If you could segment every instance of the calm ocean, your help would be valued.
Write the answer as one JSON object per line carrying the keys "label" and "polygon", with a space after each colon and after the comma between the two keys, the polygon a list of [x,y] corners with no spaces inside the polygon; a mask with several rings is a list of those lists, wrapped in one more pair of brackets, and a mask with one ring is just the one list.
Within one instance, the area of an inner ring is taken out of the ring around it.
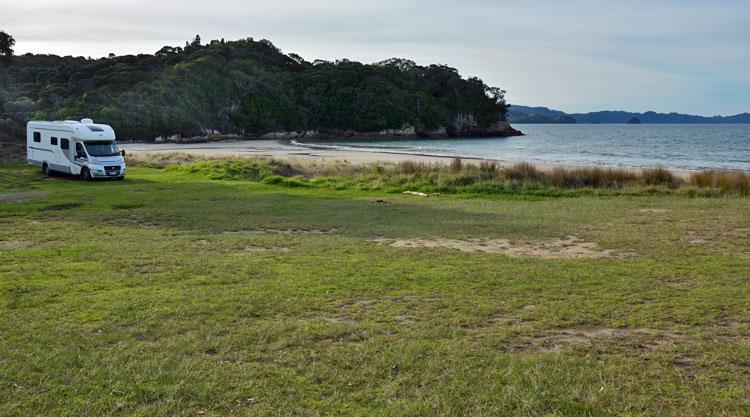
{"label": "calm ocean", "polygon": [[705,168],[750,170],[750,125],[645,125],[514,125],[527,136],[502,138],[393,140],[383,140],[362,142],[332,141],[318,142],[317,145],[337,148],[416,154],[467,157],[556,164],[611,166],[615,167],[638,168],[661,166],[668,168],[684,170],[696,170]]}

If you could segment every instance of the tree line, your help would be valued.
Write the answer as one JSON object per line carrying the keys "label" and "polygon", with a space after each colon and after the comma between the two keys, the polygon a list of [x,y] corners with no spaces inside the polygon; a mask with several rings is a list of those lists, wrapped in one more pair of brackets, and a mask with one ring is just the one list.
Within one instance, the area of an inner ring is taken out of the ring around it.
{"label": "tree line", "polygon": [[[275,131],[344,130],[368,132],[412,126],[425,132],[444,127],[449,130],[458,115],[471,115],[482,128],[504,119],[507,112],[503,89],[488,86],[477,77],[463,78],[456,69],[443,65],[420,66],[409,60],[395,58],[370,65],[344,59],[333,62],[318,60],[310,62],[295,53],[285,54],[268,40],[241,39],[236,41],[214,40],[204,44],[199,36],[182,46],[165,46],[153,54],[146,54],[90,58],[36,54],[12,55],[13,38],[0,31],[10,39],[8,49],[0,52],[4,65],[0,79],[0,129],[7,135],[17,134],[27,120],[60,120],[90,117],[99,122],[112,125],[122,139],[151,140],[156,137],[204,135],[215,131],[225,134],[256,135]],[[4,38],[0,34],[0,49]]]}

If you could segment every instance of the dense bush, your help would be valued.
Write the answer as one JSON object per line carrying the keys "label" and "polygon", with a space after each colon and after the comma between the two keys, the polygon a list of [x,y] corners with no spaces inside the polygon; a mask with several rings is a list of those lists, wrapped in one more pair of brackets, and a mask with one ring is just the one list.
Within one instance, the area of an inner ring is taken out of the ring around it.
{"label": "dense bush", "polygon": [[284,54],[269,41],[250,38],[236,41],[214,41],[204,46],[197,40],[183,48],[166,46],[152,55],[146,54],[94,59],[27,54],[16,57],[14,63],[0,75],[0,119],[7,118],[19,126],[31,119],[78,119],[86,117],[112,125],[123,139],[149,140],[156,137],[205,135],[215,131],[227,134],[259,134],[275,131],[346,129],[357,131],[375,131],[401,128],[406,124],[425,131],[447,126],[459,115],[472,115],[480,126],[485,127],[504,118],[507,110],[502,90],[489,87],[477,78],[463,79],[455,69],[441,65],[419,66],[409,60],[393,59],[373,64],[363,64],[346,60],[309,62],[294,54]]}

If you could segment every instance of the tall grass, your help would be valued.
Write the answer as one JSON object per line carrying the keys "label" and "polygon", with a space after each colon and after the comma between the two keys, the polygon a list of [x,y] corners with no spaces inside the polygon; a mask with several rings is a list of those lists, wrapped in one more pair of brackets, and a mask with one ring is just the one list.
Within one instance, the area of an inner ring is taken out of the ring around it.
{"label": "tall grass", "polygon": [[270,177],[287,178],[296,178],[298,185],[307,182],[341,188],[382,189],[393,191],[414,190],[429,192],[465,192],[488,193],[546,189],[551,190],[567,190],[584,189],[615,190],[627,188],[629,193],[653,192],[660,189],[665,192],[681,189],[694,194],[697,190],[707,190],[702,194],[711,195],[732,193],[745,195],[750,194],[750,174],[736,171],[705,171],[693,173],[687,180],[664,168],[655,168],[636,171],[622,169],[587,167],[570,168],[558,167],[548,170],[540,169],[528,163],[519,163],[508,166],[500,166],[497,162],[487,161],[468,163],[458,158],[447,164],[409,161],[363,165],[323,161],[313,161],[298,159],[283,160],[267,158],[241,158],[199,157],[183,154],[129,156],[128,162],[196,174],[213,179],[264,181]]}
{"label": "tall grass", "polygon": [[530,182],[538,182],[543,179],[543,173],[531,164],[523,162],[506,168],[503,172],[506,179],[525,183]]}
{"label": "tall grass", "polygon": [[641,171],[640,176],[641,182],[646,185],[665,185],[672,188],[676,188],[682,184],[682,180],[677,177],[670,171],[661,167],[656,167],[658,168],[645,169]]}
{"label": "tall grass", "polygon": [[548,184],[560,188],[620,188],[630,184],[638,183],[639,175],[631,171],[619,169],[585,168],[578,168],[570,169],[558,167],[551,170],[546,176]]}
{"label": "tall grass", "polygon": [[692,173],[689,180],[691,185],[700,188],[712,188],[721,190],[723,192],[732,192],[745,195],[750,193],[750,174],[739,171],[726,171],[704,170],[703,171]]}

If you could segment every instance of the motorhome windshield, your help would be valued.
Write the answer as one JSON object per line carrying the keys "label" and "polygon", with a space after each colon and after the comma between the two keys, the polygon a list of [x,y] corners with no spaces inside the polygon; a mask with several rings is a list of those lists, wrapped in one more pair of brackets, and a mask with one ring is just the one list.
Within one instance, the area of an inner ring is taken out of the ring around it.
{"label": "motorhome windshield", "polygon": [[111,141],[92,141],[84,143],[87,151],[90,156],[98,157],[111,156],[115,156],[119,154],[119,151],[115,143]]}

